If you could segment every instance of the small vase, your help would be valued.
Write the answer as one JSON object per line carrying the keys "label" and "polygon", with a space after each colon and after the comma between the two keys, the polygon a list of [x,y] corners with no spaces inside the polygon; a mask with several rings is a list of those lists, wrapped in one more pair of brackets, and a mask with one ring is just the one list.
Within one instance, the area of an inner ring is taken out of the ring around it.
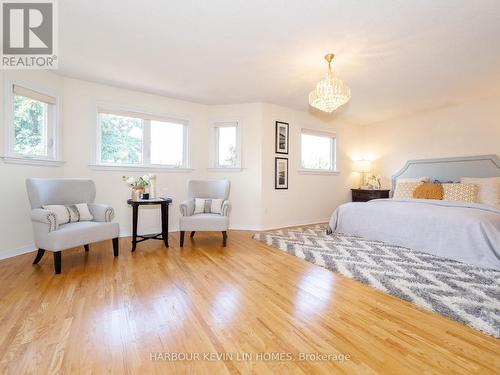
{"label": "small vase", "polygon": [[157,198],[156,197],[156,175],[154,174],[150,174],[149,177],[150,177],[149,186],[149,194],[151,199]]}
{"label": "small vase", "polygon": [[142,193],[144,193],[144,188],[140,187],[141,188],[137,187],[139,188],[132,188],[131,195],[131,199],[134,201],[139,201],[141,198]]}

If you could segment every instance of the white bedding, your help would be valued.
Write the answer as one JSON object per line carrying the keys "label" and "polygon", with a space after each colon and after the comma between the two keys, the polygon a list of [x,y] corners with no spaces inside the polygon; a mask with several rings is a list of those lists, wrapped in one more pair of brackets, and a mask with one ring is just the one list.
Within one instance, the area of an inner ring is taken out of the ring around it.
{"label": "white bedding", "polygon": [[369,239],[378,240],[483,267],[500,270],[500,210],[480,204],[418,199],[403,200],[395,199],[379,199],[363,203],[355,202],[343,204],[336,209],[331,218],[329,224],[332,231],[346,233],[363,237]]}

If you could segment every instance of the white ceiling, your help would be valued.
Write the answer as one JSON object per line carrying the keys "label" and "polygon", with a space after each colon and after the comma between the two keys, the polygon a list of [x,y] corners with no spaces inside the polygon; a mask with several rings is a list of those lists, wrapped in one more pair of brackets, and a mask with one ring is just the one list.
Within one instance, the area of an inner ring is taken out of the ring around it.
{"label": "white ceiling", "polygon": [[199,0],[138,1],[126,0],[59,0],[60,22],[60,74],[208,104],[222,104],[252,102],[269,102],[299,109],[308,109],[307,94],[327,70],[323,57],[328,51],[336,54],[334,69],[352,89],[352,101],[334,115],[351,122],[368,123],[449,103],[500,88],[500,1],[468,0],[384,0],[359,1],[347,0]]}

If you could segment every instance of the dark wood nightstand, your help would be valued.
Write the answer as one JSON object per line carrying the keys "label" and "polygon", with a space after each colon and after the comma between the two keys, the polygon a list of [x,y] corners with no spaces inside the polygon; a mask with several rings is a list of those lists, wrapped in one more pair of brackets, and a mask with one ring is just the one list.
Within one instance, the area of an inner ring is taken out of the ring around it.
{"label": "dark wood nightstand", "polygon": [[390,190],[381,189],[379,190],[373,190],[355,189],[351,189],[352,193],[352,201],[355,202],[366,202],[373,199],[388,198],[389,198],[389,194]]}

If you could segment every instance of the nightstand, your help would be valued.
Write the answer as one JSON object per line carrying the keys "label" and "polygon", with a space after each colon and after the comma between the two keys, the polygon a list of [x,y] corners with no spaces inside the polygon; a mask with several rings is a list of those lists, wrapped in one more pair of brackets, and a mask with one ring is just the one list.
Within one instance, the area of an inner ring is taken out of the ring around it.
{"label": "nightstand", "polygon": [[378,190],[353,189],[352,190],[351,188],[352,194],[352,201],[355,202],[366,202],[373,199],[388,198],[389,198],[389,194],[390,190],[386,190],[382,189]]}

